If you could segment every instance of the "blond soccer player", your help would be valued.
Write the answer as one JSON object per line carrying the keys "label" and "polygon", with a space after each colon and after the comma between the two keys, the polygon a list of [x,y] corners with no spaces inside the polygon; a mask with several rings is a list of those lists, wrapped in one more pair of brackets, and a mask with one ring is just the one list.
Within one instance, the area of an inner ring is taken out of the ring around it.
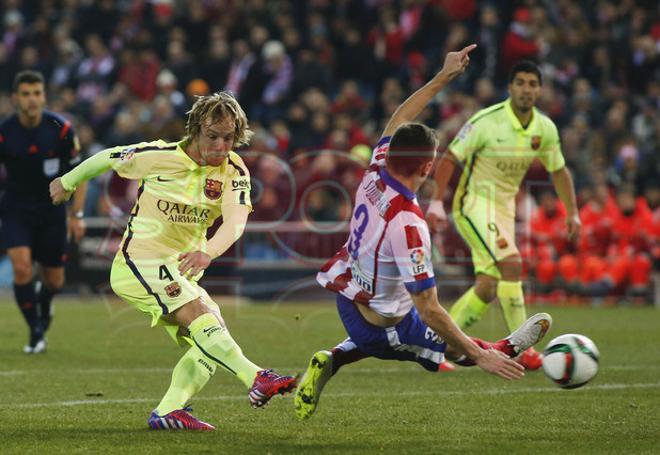
{"label": "blond soccer player", "polygon": [[[188,407],[191,398],[200,391],[214,374],[218,366],[237,377],[248,389],[248,397],[252,407],[262,407],[274,394],[289,392],[295,387],[295,377],[278,375],[251,362],[232,338],[221,316],[220,308],[197,282],[213,259],[221,255],[242,235],[251,208],[250,193],[250,174],[239,156],[231,149],[249,142],[251,135],[246,116],[237,101],[228,93],[222,92],[198,98],[189,112],[185,138],[177,143],[167,143],[161,140],[110,148],[96,154],[50,185],[53,204],[64,203],[80,184],[110,169],[123,177],[140,181],[137,198],[119,249],[113,261],[110,280],[113,291],[129,304],[150,315],[152,326],[162,325],[179,345],[189,348],[174,368],[170,388],[147,421],[152,429],[177,429],[214,430],[213,426],[192,416]],[[220,215],[224,221],[214,236],[206,241],[206,231]]]}
{"label": "blond soccer player", "polygon": [[[441,204],[448,183],[457,164],[463,164],[462,174],[453,199],[452,215],[457,229],[470,248],[477,282],[451,307],[450,315],[463,330],[480,319],[492,301],[499,299],[507,326],[511,331],[527,319],[521,278],[522,270],[521,257],[515,242],[515,196],[528,169],[534,160],[538,159],[550,174],[555,188],[567,211],[567,224],[569,239],[576,238],[581,227],[572,179],[562,156],[557,128],[549,118],[534,107],[541,93],[542,75],[536,64],[522,60],[510,72],[508,89],[510,96],[507,100],[481,110],[471,117],[450,144],[447,152],[441,159],[435,173],[436,191],[427,213],[427,220],[432,230],[439,231],[448,219]],[[540,355],[531,347],[519,360],[528,369],[538,369],[541,365]]]}

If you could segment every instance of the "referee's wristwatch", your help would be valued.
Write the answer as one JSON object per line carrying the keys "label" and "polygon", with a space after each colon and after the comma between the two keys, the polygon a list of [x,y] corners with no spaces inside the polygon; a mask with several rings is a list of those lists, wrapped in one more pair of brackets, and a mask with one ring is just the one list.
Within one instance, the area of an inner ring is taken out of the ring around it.
{"label": "referee's wristwatch", "polygon": [[82,219],[84,216],[84,214],[82,210],[78,210],[80,211],[72,212],[69,215],[69,217],[77,219]]}

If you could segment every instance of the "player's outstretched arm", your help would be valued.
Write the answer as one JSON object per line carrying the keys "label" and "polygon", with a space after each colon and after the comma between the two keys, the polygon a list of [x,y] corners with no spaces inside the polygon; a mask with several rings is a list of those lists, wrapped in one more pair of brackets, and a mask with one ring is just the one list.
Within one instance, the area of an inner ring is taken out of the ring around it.
{"label": "player's outstretched arm", "polygon": [[426,219],[430,229],[433,232],[441,232],[447,224],[447,216],[444,209],[443,200],[446,189],[459,160],[452,154],[450,150],[447,150],[438,163],[434,176],[435,186],[431,201],[427,210]]}
{"label": "player's outstretched arm", "polygon": [[74,191],[67,191],[61,181],[61,176],[52,181],[49,185],[49,189],[51,200],[54,205],[58,205],[69,200],[73,192]]}
{"label": "player's outstretched arm", "polygon": [[82,182],[73,193],[73,202],[69,210],[67,227],[69,236],[76,242],[80,242],[84,236],[86,231],[86,224],[83,218],[83,214],[87,191],[87,182]]}
{"label": "player's outstretched arm", "polygon": [[566,220],[568,232],[568,239],[572,241],[576,240],[580,233],[582,225],[579,216],[573,180],[567,167],[565,166],[557,171],[551,173],[552,181],[559,198],[567,210],[567,216]]}
{"label": "player's outstretched arm", "polygon": [[476,48],[477,44],[472,44],[456,52],[449,52],[446,57],[442,68],[433,78],[404,101],[397,109],[392,116],[385,128],[382,135],[383,137],[392,135],[398,127],[407,122],[413,121],[438,92],[443,89],[446,85],[463,72],[469,63],[469,52]]}
{"label": "player's outstretched arm", "polygon": [[249,206],[238,204],[228,204],[222,206],[223,212],[223,222],[212,238],[208,240],[206,247],[206,251],[194,251],[183,253],[179,255],[179,270],[182,275],[189,274],[189,276],[194,276],[207,268],[213,259],[225,253],[243,234],[249,214],[251,210]]}
{"label": "player's outstretched arm", "polygon": [[455,350],[469,357],[483,370],[509,380],[521,378],[524,374],[524,367],[507,357],[504,353],[492,349],[486,350],[482,349],[467,336],[461,330],[453,321],[445,309],[439,303],[435,286],[419,293],[410,294],[422,320],[440,337]]}
{"label": "player's outstretched arm", "polygon": [[72,194],[80,184],[89,180],[103,173],[111,168],[112,162],[110,157],[111,149],[106,149],[85,160],[60,178],[56,178],[51,182],[49,187],[51,199],[54,205],[58,205],[69,200]]}

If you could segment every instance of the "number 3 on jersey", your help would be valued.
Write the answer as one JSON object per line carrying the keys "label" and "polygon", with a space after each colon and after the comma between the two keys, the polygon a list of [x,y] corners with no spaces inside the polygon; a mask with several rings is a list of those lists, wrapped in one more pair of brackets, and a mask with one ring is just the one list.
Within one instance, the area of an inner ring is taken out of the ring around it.
{"label": "number 3 on jersey", "polygon": [[361,204],[356,208],[354,216],[357,226],[350,234],[348,245],[348,250],[354,260],[357,258],[361,240],[369,220],[367,208],[365,204]]}

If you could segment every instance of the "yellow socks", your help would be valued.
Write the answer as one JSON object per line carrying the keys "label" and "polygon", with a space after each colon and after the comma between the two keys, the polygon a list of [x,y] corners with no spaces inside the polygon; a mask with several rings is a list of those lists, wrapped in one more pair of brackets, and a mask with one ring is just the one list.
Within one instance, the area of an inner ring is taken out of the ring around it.
{"label": "yellow socks", "polygon": [[168,390],[156,409],[157,414],[161,416],[165,415],[175,410],[184,408],[189,402],[189,400],[203,388],[216,371],[216,365],[209,359],[196,347],[191,347],[182,357],[173,370],[171,383]]}
{"label": "yellow socks", "polygon": [[475,292],[474,287],[471,287],[450,309],[449,314],[455,322],[461,329],[465,329],[480,319],[488,308],[488,303],[483,301]]}
{"label": "yellow socks", "polygon": [[219,321],[210,313],[206,313],[190,323],[189,328],[190,335],[196,345],[203,354],[217,364],[238,377],[248,388],[251,387],[257,372],[263,369],[253,363],[244,356],[240,348],[233,339],[226,328],[220,325]]}
{"label": "yellow socks", "polygon": [[498,284],[497,293],[504,315],[507,326],[511,333],[515,330],[527,319],[526,310],[524,302],[524,296],[521,281],[504,281],[500,280]]}

